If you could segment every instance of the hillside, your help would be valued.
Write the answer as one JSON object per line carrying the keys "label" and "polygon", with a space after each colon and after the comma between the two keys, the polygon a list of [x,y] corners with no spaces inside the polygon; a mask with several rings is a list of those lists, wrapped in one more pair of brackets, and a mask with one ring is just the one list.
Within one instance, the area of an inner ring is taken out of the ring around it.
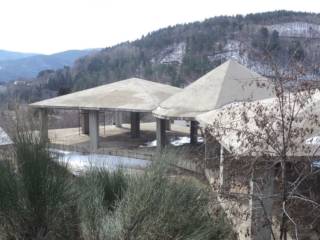
{"label": "hillside", "polygon": [[0,52],[0,82],[3,82],[20,79],[27,79],[36,77],[39,72],[46,69],[51,69],[55,70],[61,68],[65,66],[71,66],[75,60],[79,58],[89,54],[95,50],[71,50],[50,55],[34,54],[25,54],[12,52],[8,52],[4,51]]}
{"label": "hillside", "polygon": [[[235,59],[253,70],[265,75],[270,75],[270,70],[267,66],[264,56],[266,52],[270,53],[278,65],[283,67],[288,63],[288,59],[295,59],[308,67],[316,63],[320,65],[320,14],[314,14],[299,12],[277,11],[257,14],[213,17],[202,22],[197,22],[172,26],[152,32],[135,41],[122,43],[118,45],[104,49],[94,54],[78,59],[72,67],[60,69],[54,72],[41,72],[26,90],[18,89],[19,93],[15,92],[15,96],[19,96],[24,101],[32,101],[58,94],[63,94],[73,91],[116,81],[134,76],[182,87],[187,85],[213,68],[230,58]],[[319,74],[319,69],[307,69],[313,74]],[[26,93],[26,91],[38,92],[36,95]]]}
{"label": "hillside", "polygon": [[9,51],[4,50],[0,50],[0,61],[4,61],[13,60],[29,57],[36,55],[38,54],[30,53],[25,53]]}

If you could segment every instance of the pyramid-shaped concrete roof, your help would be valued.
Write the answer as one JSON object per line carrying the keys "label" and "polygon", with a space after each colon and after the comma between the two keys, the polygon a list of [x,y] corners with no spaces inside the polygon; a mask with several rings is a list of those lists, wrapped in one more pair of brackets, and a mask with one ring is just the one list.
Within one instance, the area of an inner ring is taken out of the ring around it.
{"label": "pyramid-shaped concrete roof", "polygon": [[182,89],[168,85],[154,82],[137,78],[132,78],[128,79],[104,85],[81,91],[45,100],[31,104],[30,106],[40,108],[54,108],[71,109],[106,110],[124,111],[143,112],[150,112],[160,105],[160,103],[172,95],[179,92]]}
{"label": "pyramid-shaped concrete roof", "polygon": [[193,120],[198,115],[221,107],[232,102],[256,100],[272,97],[272,88],[270,85],[271,81],[252,71],[240,64],[232,60],[229,60],[200,78],[188,86],[180,92],[170,97],[159,105],[160,106],[152,112],[156,117],[170,119],[178,119]]}

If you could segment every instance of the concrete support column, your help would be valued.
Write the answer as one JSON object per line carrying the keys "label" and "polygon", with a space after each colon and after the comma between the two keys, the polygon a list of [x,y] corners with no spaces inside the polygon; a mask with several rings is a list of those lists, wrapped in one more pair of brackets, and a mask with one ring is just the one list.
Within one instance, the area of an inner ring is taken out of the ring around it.
{"label": "concrete support column", "polygon": [[166,120],[164,119],[156,118],[156,133],[157,145],[157,149],[158,151],[162,151],[164,148],[166,144]]}
{"label": "concrete support column", "polygon": [[251,220],[251,240],[270,240],[272,235],[271,225],[272,221],[273,196],[274,192],[274,170],[269,167],[264,167],[259,170],[254,169],[250,182],[250,195],[249,208]]}
{"label": "concrete support column", "polygon": [[212,188],[217,192],[219,191],[220,181],[220,150],[220,143],[211,135],[209,131],[206,130],[205,133],[204,144],[205,142],[205,150],[204,167],[203,165],[204,172]]}
{"label": "concrete support column", "polygon": [[94,151],[98,149],[99,145],[99,111],[95,110],[90,110],[89,113],[89,129],[90,143],[90,147],[92,151]]}
{"label": "concrete support column", "polygon": [[82,133],[88,135],[89,135],[89,113],[86,109],[86,111],[83,111],[82,114]]}
{"label": "concrete support column", "polygon": [[140,113],[138,112],[131,112],[131,137],[134,138],[139,138],[140,136]]}
{"label": "concrete support column", "polygon": [[220,148],[220,153],[219,170],[219,179],[220,191],[223,192],[227,190],[227,186],[226,185],[229,180],[230,182],[230,179],[227,179],[227,171],[228,169],[224,167],[225,162],[224,159],[224,150],[222,146]]}
{"label": "concrete support column", "polygon": [[45,109],[39,109],[40,119],[40,141],[43,142],[47,142],[48,140],[48,109],[43,108]]}
{"label": "concrete support column", "polygon": [[171,131],[171,121],[170,120],[166,120],[166,129],[167,131]]}
{"label": "concrete support column", "polygon": [[220,164],[221,148],[220,143],[209,133],[211,132],[206,131],[205,134],[205,140],[204,138],[205,146],[205,167],[210,169],[212,170],[219,171]]}
{"label": "concrete support column", "polygon": [[119,128],[122,127],[122,112],[117,112],[113,113],[115,114],[115,126]]}
{"label": "concrete support column", "polygon": [[190,144],[197,144],[198,140],[197,141],[198,137],[198,122],[196,121],[191,121],[190,124]]}
{"label": "concrete support column", "polygon": [[234,165],[233,159],[229,156],[227,155],[227,151],[224,149],[222,145],[220,145],[220,159],[219,164],[220,162],[219,171],[219,183],[220,193],[223,194],[229,194],[233,185],[234,181],[237,181],[237,176],[235,176],[234,171]]}

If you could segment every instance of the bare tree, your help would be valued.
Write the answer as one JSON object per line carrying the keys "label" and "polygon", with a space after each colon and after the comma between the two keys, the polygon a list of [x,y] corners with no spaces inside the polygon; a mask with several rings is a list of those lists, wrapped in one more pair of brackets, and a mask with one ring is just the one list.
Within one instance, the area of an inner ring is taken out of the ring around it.
{"label": "bare tree", "polygon": [[[289,231],[294,239],[299,239],[303,234],[303,226],[319,234],[320,194],[319,188],[320,170],[317,160],[320,146],[320,130],[319,126],[320,108],[320,92],[314,87],[318,81],[314,76],[309,74],[303,64],[295,59],[290,59],[287,66],[282,68],[273,62],[270,54],[268,59],[269,67],[272,71],[271,78],[272,85],[268,86],[260,84],[258,79],[253,79],[253,83],[260,87],[272,87],[274,94],[273,98],[258,101],[237,103],[233,103],[199,117],[200,121],[211,122],[206,131],[217,140],[227,154],[223,154],[224,172],[229,178],[223,180],[229,182],[228,187],[221,187],[219,192],[225,196],[240,198],[252,194],[247,198],[254,198],[261,203],[261,208],[266,211],[265,198],[271,198],[279,213],[278,221],[279,229],[275,232],[275,220],[265,212],[263,224],[267,224],[274,239],[287,240]],[[273,191],[267,195],[262,191],[258,194],[251,191],[232,191],[241,179],[248,180],[245,176],[260,175],[260,180],[265,181],[264,174],[269,171],[273,173],[271,181],[276,183]],[[261,225],[263,221],[258,221]]]}

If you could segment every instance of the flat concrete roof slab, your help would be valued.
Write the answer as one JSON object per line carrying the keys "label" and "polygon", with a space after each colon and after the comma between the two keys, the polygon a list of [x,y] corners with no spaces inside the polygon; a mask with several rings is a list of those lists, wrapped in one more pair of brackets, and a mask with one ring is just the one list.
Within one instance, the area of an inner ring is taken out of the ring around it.
{"label": "flat concrete roof slab", "polygon": [[160,105],[160,103],[172,95],[182,90],[179,88],[168,85],[150,81],[137,78],[131,78],[129,79],[120,81],[92,88],[53,98],[30,104],[31,107],[42,108],[80,109],[97,110],[111,110],[120,111],[143,112],[150,112]]}

